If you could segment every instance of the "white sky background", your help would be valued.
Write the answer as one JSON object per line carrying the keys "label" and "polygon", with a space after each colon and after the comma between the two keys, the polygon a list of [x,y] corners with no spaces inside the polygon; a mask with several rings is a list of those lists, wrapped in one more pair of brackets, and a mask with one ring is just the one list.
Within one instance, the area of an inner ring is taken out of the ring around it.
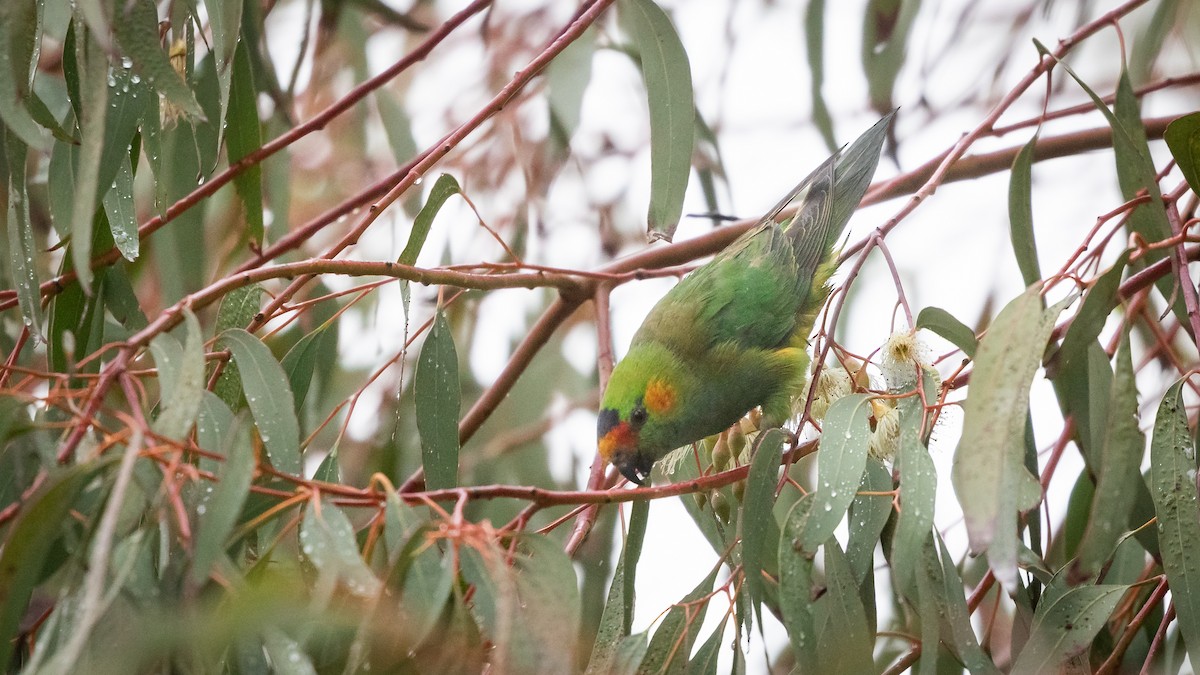
{"label": "white sky background", "polygon": [[[729,183],[721,205],[726,214],[757,217],[829,154],[810,120],[809,73],[803,38],[802,0],[666,2],[690,57],[699,111],[718,132]],[[1037,62],[1032,36],[1051,47],[1073,30],[1076,2],[1058,2],[1050,16],[1034,10],[1029,23],[1012,38],[1010,2],[924,2],[897,89],[900,171],[910,170],[946,149],[983,118],[989,106]],[[549,236],[531,240],[529,261],[566,268],[592,269],[604,263],[589,204],[616,202],[619,227],[631,232],[643,228],[650,183],[645,100],[639,73],[625,55],[601,48],[596,54],[573,149],[589,160],[584,177],[567,168],[542,205],[520,206],[526,195],[519,176],[493,200],[476,202],[485,219],[518,208],[539,209]],[[1008,239],[1007,173],[943,187],[887,238],[914,314],[929,304],[942,307],[969,324],[975,323],[991,292],[995,294],[993,312],[1023,289]],[[1121,205],[1110,151],[1034,165],[1034,217],[1043,273],[1058,269],[1099,214]],[[643,630],[697,583],[718,559],[675,499],[654,501],[638,578],[635,630]],[[481,77],[477,18],[418,68],[406,101],[420,148],[476,112],[492,91]],[[840,142],[851,141],[879,117],[868,106],[859,56],[864,1],[827,2],[825,94]],[[490,339],[472,341],[470,363],[474,375],[485,384],[495,378],[543,297],[524,289],[494,292],[480,306],[479,323]],[[905,321],[893,325],[894,283],[876,253],[854,284],[860,298],[843,317],[838,340],[857,353],[870,353]],[[448,247],[454,263],[500,258],[467,208],[453,198],[439,215],[418,265],[440,265]],[[345,316],[343,356],[348,365],[371,367],[395,353],[403,336],[399,311]],[[595,415],[576,411],[547,435],[553,471],[561,477],[577,465],[576,481],[583,486],[595,447]],[[949,472],[957,430],[952,409],[931,450],[939,472],[937,524],[954,552],[966,546]],[[655,280],[625,284],[612,294],[613,339],[619,356],[643,317],[674,281]],[[1113,30],[1105,30],[1067,59],[1102,95],[1111,91],[1119,68]],[[411,225],[395,206],[390,227],[377,222],[353,255],[373,259],[395,258]],[[1060,464],[1048,500],[1054,523],[1059,520],[1081,461],[1069,450]],[[849,239],[855,242],[890,218],[905,202],[896,200],[858,212],[850,224]],[[1032,405],[1043,450],[1058,431],[1049,385],[1035,389]],[[576,330],[564,344],[569,360],[586,373],[595,365],[595,337],[589,330]],[[367,44],[373,73],[392,63],[404,47],[390,32]],[[1143,111],[1148,117],[1195,107],[1174,93],[1149,96]],[[1039,112],[1045,85],[1038,83],[1000,123],[1030,118]],[[521,16],[544,5],[534,0],[497,0],[493,22]],[[360,438],[376,432],[375,405],[364,399],[350,431]],[[1085,96],[1062,73],[1052,109],[1080,102]],[[1104,125],[1098,113],[1049,126],[1045,134]],[[1032,134],[1027,130],[976,145],[977,152],[1021,145]],[[766,651],[775,656],[787,640],[781,628],[768,618]],[[289,3],[272,15],[272,23],[300,22],[304,3]],[[757,632],[747,650],[750,672],[767,672]],[[709,230],[708,220],[684,219],[675,238],[679,241]],[[291,64],[298,44],[292,37],[271,45],[280,64]],[[1130,43],[1150,16],[1145,7],[1121,24]],[[947,53],[941,52],[966,5],[978,5]],[[604,137],[634,153],[631,161],[618,154],[596,161]],[[692,180],[684,213],[707,211],[698,185]],[[992,70],[1009,49],[1015,49],[997,87],[990,88]],[[544,115],[529,105],[528,129],[545,129]],[[400,304],[395,285],[385,287],[379,305]],[[1143,382],[1142,401],[1155,403],[1162,392]],[[898,168],[885,156],[876,178],[893,176]],[[1197,53],[1171,55],[1191,65],[1171,72],[1196,69]],[[394,383],[384,381],[370,396],[394,396]],[[462,2],[441,2],[439,17],[460,9]],[[930,338],[935,355],[947,352],[945,343]],[[561,3],[560,26],[575,3]],[[1098,1],[1093,16],[1118,4]],[[636,236],[623,255],[645,247]],[[932,118],[918,105],[923,99],[938,113]],[[953,370],[958,360],[942,363],[943,376]],[[611,15],[601,26],[616,35]],[[987,98],[987,107],[959,102]],[[1161,167],[1163,147],[1152,143]]]}

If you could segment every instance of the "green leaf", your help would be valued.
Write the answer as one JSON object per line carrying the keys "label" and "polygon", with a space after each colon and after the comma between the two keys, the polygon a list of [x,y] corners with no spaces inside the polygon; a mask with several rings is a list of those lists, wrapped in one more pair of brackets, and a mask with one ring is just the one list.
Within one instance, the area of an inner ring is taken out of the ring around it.
{"label": "green leaf", "polygon": [[[243,0],[217,0],[204,3],[209,14],[209,23],[213,39],[212,54],[217,74],[219,97],[219,111],[218,118],[215,122],[218,128],[236,130],[240,120],[231,118],[226,126],[226,112],[233,107],[231,88],[237,86],[232,80],[238,75],[237,52],[241,52],[244,68],[241,74],[250,75],[249,62],[246,58],[245,45],[239,38],[242,15]],[[261,237],[261,226],[258,231]],[[253,86],[248,91],[253,92]]]}
{"label": "green leaf", "polygon": [[[441,174],[430,191],[429,197],[414,219],[413,227],[408,240],[398,259],[398,263],[411,266],[415,264],[427,238],[435,217],[450,196],[463,193],[455,178],[449,174]],[[405,330],[407,335],[407,319],[410,300],[410,285],[406,280],[400,283],[405,316]]]}
{"label": "green leaf", "polygon": [[[617,559],[614,574],[604,609],[597,630],[596,639],[586,673],[590,675],[600,675],[615,671],[618,656],[618,649],[621,639],[630,636],[634,604],[634,580],[648,521],[649,501],[634,501],[630,508],[630,516],[625,540],[621,555]],[[643,653],[646,645],[643,639]]]}
{"label": "green leaf", "polygon": [[882,532],[892,512],[892,496],[887,494],[863,494],[864,492],[885,493],[893,489],[891,471],[877,459],[868,456],[866,470],[849,512],[849,531],[846,553],[848,562],[857,582],[862,584],[874,567],[874,553]]}
{"label": "green leaf", "polygon": [[[719,662],[719,651],[724,642],[724,635],[729,615],[725,615],[710,636],[701,646],[688,664],[687,673],[691,675],[716,675]],[[740,649],[736,645],[733,649]]]}
{"label": "green leaf", "polygon": [[719,564],[688,594],[668,611],[651,639],[637,672],[641,675],[665,673],[684,673],[695,641],[698,635],[717,574],[720,569]]}
{"label": "green leaf", "polygon": [[152,341],[151,347],[163,386],[162,410],[153,424],[154,433],[180,441],[188,435],[197,418],[205,390],[203,341],[198,321],[189,309],[184,308],[186,339],[182,350],[177,357],[170,338],[159,336]]}
{"label": "green leaf", "polygon": [[1033,156],[1039,137],[1036,133],[1015,157],[1012,167],[1009,190],[1009,205],[1010,235],[1017,263],[1026,286],[1032,285],[1041,279],[1033,222],[1032,195],[1032,170]]}
{"label": "green leaf", "polygon": [[70,237],[71,256],[78,280],[85,293],[90,294],[92,277],[91,258],[93,216],[97,202],[100,166],[105,145],[109,90],[107,85],[108,57],[90,31],[83,29],[77,21],[76,48],[74,55],[64,55],[64,58],[76,58],[81,76],[80,83],[79,123],[81,142],[73,184]]}
{"label": "green leaf", "polygon": [[1200,195],[1200,112],[1195,112],[1176,119],[1167,126],[1164,135],[1164,139],[1172,155],[1193,192]]}
{"label": "green leaf", "polygon": [[531,534],[518,539],[512,569],[516,576],[517,591],[520,602],[518,611],[523,632],[528,634],[526,660],[535,664],[537,672],[562,673],[575,672],[581,615],[581,601],[578,581],[573,564],[556,541],[543,535]]}
{"label": "green leaf", "polygon": [[[226,404],[212,392],[205,390],[196,423],[196,442],[199,447],[210,452],[220,453],[227,443],[228,439],[234,428],[235,420],[234,414]],[[199,469],[215,473],[221,470],[225,463],[202,456],[198,459]]]}
{"label": "green leaf", "polygon": [[898,466],[900,475],[900,511],[892,541],[892,552],[891,559],[896,586],[911,599],[918,596],[916,585],[921,554],[931,533],[933,522],[937,481],[936,470],[928,451],[912,428],[904,428],[901,434]]}
{"label": "green leaf", "polygon": [[[115,67],[110,70],[107,92],[107,113],[104,118],[104,140],[97,171],[98,188],[96,206],[100,206],[102,197],[117,185],[114,183],[125,164],[129,164],[138,156],[133,144],[153,93],[144,83],[136,79],[129,70]],[[131,178],[137,166],[131,166],[130,173]]]}
{"label": "green leaf", "polygon": [[872,106],[876,111],[883,112],[894,108],[893,91],[898,74],[906,59],[907,42],[915,19],[921,4],[920,0],[870,0],[864,14],[861,56]]}
{"label": "green leaf", "polygon": [[430,231],[434,219],[449,197],[455,194],[461,194],[461,189],[455,178],[449,174],[442,173],[438,178],[431,189],[428,199],[414,220],[413,227],[408,240],[397,262],[404,265],[414,265]]}
{"label": "green leaf", "polygon": [[45,3],[28,0],[20,0],[0,3],[0,120],[9,131],[25,145],[44,151],[49,145],[26,107],[26,102],[32,95],[30,84],[31,66],[42,36],[42,22]]}
{"label": "green leaf", "polygon": [[404,568],[399,600],[394,608],[403,618],[403,629],[399,631],[400,648],[405,652],[416,649],[429,638],[450,596],[454,581],[454,572],[448,560],[443,559],[437,547],[425,545],[426,525],[413,507],[404,504],[394,490],[387,490],[385,535],[390,538],[389,549],[399,549],[399,541],[406,542],[394,567],[393,575]]}
{"label": "green leaf", "polygon": [[313,664],[311,658],[304,650],[303,646],[277,628],[267,627],[263,632],[263,649],[270,658],[275,673],[279,675],[317,675],[317,670]]}
{"label": "green leaf", "polygon": [[[3,139],[7,166],[7,218],[6,222],[8,259],[13,283],[24,323],[35,337],[41,337],[41,296],[36,260],[37,253],[29,207],[29,196],[26,178],[27,146],[6,128]],[[5,30],[0,22],[0,34]],[[0,92],[0,100],[5,98]],[[4,64],[0,62],[0,71]]]}
{"label": "green leaf", "polygon": [[[374,92],[381,122],[390,144],[394,159],[398,164],[402,165],[411,160],[418,152],[415,141],[412,135],[412,121],[403,107],[392,93],[385,88],[380,88]],[[559,59],[555,59],[547,68],[551,69]]]}
{"label": "green leaf", "polygon": [[124,258],[130,261],[136,260],[140,251],[140,244],[136,208],[134,201],[134,176],[128,154],[126,154],[116,174],[111,187],[103,197],[103,205],[114,242]]}
{"label": "green leaf", "polygon": [[218,481],[216,487],[205,490],[197,508],[197,529],[190,569],[189,581],[193,584],[202,584],[208,577],[214,562],[224,554],[226,542],[236,523],[251,486],[255,468],[255,458],[248,422],[240,417],[232,430],[226,434],[222,449],[225,459],[217,473]]}
{"label": "green leaf", "polygon": [[1197,496],[1195,446],[1188,427],[1187,411],[1183,397],[1181,379],[1168,389],[1159,405],[1150,447],[1151,461],[1149,483],[1157,515],[1157,527],[1163,566],[1170,588],[1182,636],[1192,662],[1200,662],[1200,501]]}
{"label": "green leaf", "polygon": [[633,675],[640,672],[640,666],[645,656],[649,646],[646,632],[622,637],[614,648],[614,656],[611,671],[607,671],[613,675]]}
{"label": "green leaf", "polygon": [[1034,507],[1040,499],[1040,484],[1024,467],[1025,422],[1029,406],[1029,391],[1056,318],[1070,298],[1048,309],[1043,309],[1039,286],[1035,285],[1009,303],[994,320],[979,347],[964,412],[963,431],[954,460],[952,478],[955,490],[964,513],[971,549],[976,553],[988,551],[988,561],[998,580],[1009,590],[1016,588],[1017,563],[1016,559],[1017,523],[1019,513]]}
{"label": "green leaf", "polygon": [[[243,42],[237,42],[235,56],[231,67],[232,85],[228,100],[228,120],[226,140],[229,163],[233,165],[262,146],[262,134],[257,105],[257,92],[249,59],[247,45]],[[254,242],[261,243],[264,235],[262,164],[256,163],[245,168],[233,178],[236,191],[244,206],[249,237]]]}
{"label": "green leaf", "polygon": [[550,115],[551,137],[560,148],[569,149],[570,140],[579,124],[584,93],[591,79],[592,65],[596,47],[596,29],[589,29],[571,43],[555,58],[548,65],[545,72],[547,87],[546,101]]}
{"label": "green leaf", "polygon": [[285,355],[281,362],[295,397],[295,401],[298,415],[307,396],[321,351],[327,335],[327,329],[330,324],[324,324],[312,332],[302,337]]}
{"label": "green leaf", "polygon": [[353,527],[343,511],[327,499],[318,504],[311,503],[300,526],[299,539],[303,553],[318,571],[330,579],[342,582],[346,590],[359,597],[372,598],[378,593],[381,583],[361,557]]}
{"label": "green leaf", "polygon": [[109,268],[105,276],[105,282],[103,292],[103,300],[105,308],[120,325],[131,331],[137,331],[146,327],[148,323],[129,279],[126,266],[118,262]]}
{"label": "green leaf", "polygon": [[869,426],[870,396],[865,394],[853,394],[839,399],[832,404],[824,419],[818,463],[818,487],[802,540],[802,551],[809,556],[814,555],[819,547],[829,539],[854,500],[865,469],[871,431]]}
{"label": "green leaf", "polygon": [[[241,328],[248,325],[259,312],[261,295],[263,291],[261,286],[255,284],[233,290],[223,297],[218,309],[215,333],[220,334],[227,330]],[[230,359],[225,365],[212,391],[232,410],[237,410],[240,406],[243,386],[237,364]]]}
{"label": "green leaf", "polygon": [[1099,460],[1092,467],[1099,475],[1091,510],[1079,549],[1069,575],[1073,584],[1096,576],[1112,555],[1125,529],[1141,479],[1139,470],[1146,441],[1139,428],[1136,383],[1127,331],[1117,352],[1117,365],[1109,400],[1107,421]]}
{"label": "green leaf", "polygon": [[778,551],[780,576],[779,585],[779,600],[783,616],[783,622],[795,653],[798,670],[805,673],[816,672],[817,665],[816,638],[813,613],[813,556],[803,551],[803,540],[815,500],[815,492],[810,492],[797,501],[792,507],[785,518]]}
{"label": "green leaf", "polygon": [[254,336],[241,329],[229,329],[220,334],[220,342],[230,349],[234,361],[238,366],[247,402],[272,465],[279,471],[293,475],[300,475],[302,468],[299,444],[299,430],[291,391],[282,368],[271,353],[270,349]]}
{"label": "green leaf", "polygon": [[[932,581],[933,596],[939,607],[939,615],[943,621],[941,633],[949,638],[946,644],[971,673],[990,675],[1000,673],[995,665],[982,650],[974,633],[961,577],[940,536],[935,532],[932,539],[927,540],[923,555],[924,562],[922,573]],[[936,591],[938,583],[942,586],[941,592]]]}
{"label": "green leaf", "polygon": [[127,55],[132,58],[135,67],[156,91],[190,116],[203,119],[203,112],[190,87],[172,66],[168,57],[161,47],[158,28],[159,18],[153,0],[132,0],[121,5],[122,16],[115,22],[116,37]]}
{"label": "green leaf", "polygon": [[667,14],[651,0],[618,0],[622,28],[629,37],[638,56],[647,93],[650,115],[651,193],[648,215],[648,232],[651,238],[671,240],[680,218],[691,166],[694,137],[695,111],[690,66],[686,52]]}
{"label": "green leaf", "polygon": [[21,620],[28,607],[32,592],[43,576],[52,570],[44,569],[48,557],[68,518],[68,512],[78,495],[97,470],[106,463],[94,462],[74,466],[51,475],[40,489],[26,501],[13,524],[8,528],[0,554],[0,663],[10,664]]}
{"label": "green leaf", "polygon": [[963,351],[968,358],[974,358],[975,353],[978,345],[975,334],[972,330],[952,315],[940,308],[931,306],[921,310],[916,321],[916,328],[925,328],[944,338]]}
{"label": "green leaf", "polygon": [[1048,593],[1039,606],[1029,641],[1019,655],[1012,669],[1013,673],[1035,673],[1058,672],[1060,665],[1068,659],[1085,651],[1128,588],[1126,585],[1076,586],[1052,598]]}
{"label": "green leaf", "polygon": [[836,152],[838,148],[831,115],[823,95],[824,70],[825,0],[810,0],[807,5],[804,17],[805,47],[810,71],[810,95],[812,103],[812,119],[830,152]]}
{"label": "green leaf", "polygon": [[874,671],[873,653],[873,640],[867,628],[866,618],[858,588],[843,553],[835,540],[830,540],[824,545],[827,592],[821,601],[826,605],[826,621],[818,634],[818,655],[821,673],[855,675]]}
{"label": "green leaf", "polygon": [[762,566],[767,556],[775,553],[767,547],[779,536],[769,537],[769,530],[777,528],[772,512],[781,458],[780,452],[785,439],[783,432],[778,429],[770,429],[759,438],[751,464],[741,511],[742,525],[742,563],[751,603],[761,625],[761,605],[766,593],[762,576]]}
{"label": "green leaf", "polygon": [[416,398],[417,429],[420,434],[426,489],[433,490],[458,486],[458,456],[459,452],[458,421],[461,398],[458,371],[458,358],[450,328],[443,312],[439,311],[419,355],[414,381],[414,391]]}

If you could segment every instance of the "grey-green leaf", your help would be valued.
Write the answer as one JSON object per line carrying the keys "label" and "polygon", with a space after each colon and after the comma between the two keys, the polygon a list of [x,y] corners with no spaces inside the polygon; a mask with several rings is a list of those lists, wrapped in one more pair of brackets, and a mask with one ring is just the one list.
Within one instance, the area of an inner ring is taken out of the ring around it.
{"label": "grey-green leaf", "polygon": [[[590,675],[599,675],[613,672],[618,654],[617,647],[621,640],[630,635],[634,601],[634,578],[647,525],[648,501],[638,501],[633,503],[624,547],[616,562],[615,570],[606,602],[596,634],[596,639],[586,673]],[[643,639],[643,654],[645,644]]]}
{"label": "grey-green leaf", "polygon": [[220,342],[229,348],[238,367],[247,403],[253,415],[262,441],[272,465],[279,471],[298,476],[302,469],[299,442],[299,429],[294,407],[292,393],[285,374],[268,347],[255,337],[242,329],[229,329],[220,335]]}
{"label": "grey-green leaf", "polygon": [[891,558],[896,586],[911,599],[917,597],[916,577],[918,573],[922,552],[931,533],[933,522],[937,481],[936,471],[928,450],[921,442],[912,428],[904,428],[901,433],[899,455],[900,489],[900,513],[892,539],[892,553]]}
{"label": "grey-green leaf", "polygon": [[1139,471],[1146,440],[1139,428],[1136,382],[1128,333],[1121,340],[1107,411],[1107,421],[1099,461],[1093,462],[1092,469],[1099,474],[1090,515],[1076,558],[1069,573],[1073,582],[1093,578],[1111,557],[1125,529],[1141,479]]}
{"label": "grey-green leaf", "polygon": [[1036,133],[1021,150],[1014,160],[1011,173],[1009,191],[1009,207],[1010,235],[1017,263],[1026,286],[1032,285],[1041,279],[1041,275],[1033,226],[1032,191],[1032,175],[1033,153],[1039,138]]}
{"label": "grey-green leaf", "polygon": [[701,626],[703,614],[707,608],[707,599],[710,595],[720,566],[716,566],[687,596],[669,610],[651,639],[638,671],[639,675],[651,675],[686,672],[689,657]]}
{"label": "grey-green leaf", "polygon": [[770,530],[777,527],[772,512],[781,457],[780,453],[785,437],[780,429],[769,429],[758,441],[747,479],[741,514],[742,522],[742,564],[752,605],[761,625],[761,603],[766,595],[762,575],[763,564],[767,556],[776,553],[767,549],[767,544],[775,539],[768,534]]}
{"label": "grey-green leaf", "polygon": [[1195,445],[1188,427],[1187,411],[1182,393],[1183,380],[1169,387],[1159,406],[1150,447],[1151,459],[1149,482],[1157,516],[1157,527],[1163,566],[1170,588],[1182,636],[1192,662],[1200,662],[1200,502],[1197,495]]}
{"label": "grey-green leaf", "polygon": [[1164,139],[1183,175],[1194,193],[1200,194],[1200,112],[1195,112],[1181,117],[1168,124],[1164,134]]}
{"label": "grey-green leaf", "polygon": [[158,28],[159,18],[153,0],[133,0],[120,6],[122,15],[115,23],[116,35],[121,46],[133,61],[134,65],[156,91],[162,94],[173,104],[192,117],[203,118],[203,112],[192,90],[172,65],[160,42]]}
{"label": "grey-green leaf", "polygon": [[1016,550],[1018,513],[1034,507],[1040,498],[1040,485],[1024,466],[1025,421],[1028,412],[1030,388],[1055,321],[1067,301],[1043,309],[1039,288],[1035,285],[1009,303],[994,320],[979,347],[964,412],[963,431],[954,460],[952,480],[964,513],[971,549],[976,552],[988,551],[989,564],[1006,589],[1015,589],[1017,571]]}
{"label": "grey-green leaf", "polygon": [[[255,284],[232,290],[222,298],[217,315],[215,331],[217,335],[229,329],[241,328],[249,324],[259,311],[260,297],[263,291],[261,286]],[[241,400],[243,386],[237,364],[232,360],[227,362],[212,390],[231,409],[237,409]]]}
{"label": "grey-green leaf", "polygon": [[381,583],[364,561],[359,551],[353,527],[343,511],[327,499],[319,504],[313,503],[306,512],[300,528],[299,539],[303,553],[321,573],[342,582],[347,590],[354,595],[367,598],[374,597],[379,591]]}
{"label": "grey-green leaf", "polygon": [[1129,587],[1124,585],[1075,586],[1056,598],[1046,598],[1038,608],[1030,638],[1011,671],[1015,673],[1037,673],[1058,672],[1059,666],[1067,659],[1084,652]]}
{"label": "grey-green leaf", "polygon": [[417,428],[420,435],[426,488],[432,490],[455,487],[458,483],[458,457],[459,451],[458,422],[461,397],[458,372],[458,358],[450,328],[444,313],[439,311],[419,355],[414,381],[414,389],[416,400]]}
{"label": "grey-green leaf", "polygon": [[150,345],[160,374],[160,381],[169,385],[164,387],[164,397],[162,410],[152,425],[156,433],[177,440],[183,439],[190,431],[198,415],[205,388],[203,342],[198,321],[189,309],[184,309],[186,340],[178,359],[170,358],[175,352],[168,343],[174,339],[164,336],[155,339]]}
{"label": "grey-green leaf", "polygon": [[[877,459],[869,457],[862,482],[849,510],[849,532],[846,550],[847,559],[857,582],[861,584],[873,568],[875,550],[880,540],[880,536],[892,512],[892,496],[887,493],[893,489],[892,472]],[[877,494],[862,494],[868,492]]]}
{"label": "grey-green leaf", "polygon": [[810,492],[796,502],[785,518],[778,551],[780,578],[779,598],[784,623],[796,657],[796,662],[800,672],[816,672],[817,663],[816,644],[813,611],[813,556],[802,551],[802,537],[807,529],[816,493]]}
{"label": "grey-green leaf", "polygon": [[115,245],[126,260],[133,261],[138,257],[140,248],[136,208],[134,201],[133,184],[134,177],[128,154],[126,152],[110,187],[103,198],[103,206],[109,222],[110,229]]}
{"label": "grey-green leaf", "polygon": [[92,280],[91,259],[93,216],[97,200],[101,161],[106,139],[106,122],[109,94],[107,82],[108,56],[91,33],[76,21],[76,54],[64,58],[77,58],[80,74],[80,121],[81,146],[74,179],[70,232],[72,261],[81,286],[89,295]]}
{"label": "grey-green leaf", "polygon": [[856,675],[875,671],[872,658],[873,640],[868,630],[865,614],[858,586],[853,577],[843,553],[834,539],[824,545],[827,593],[820,602],[826,603],[826,621],[817,637],[820,673]]}
{"label": "grey-green leaf", "polygon": [[[262,134],[257,105],[257,94],[247,46],[244,42],[237,42],[233,62],[230,68],[231,74],[230,90],[228,94],[228,127],[226,141],[229,163],[233,165],[262,146]],[[255,163],[246,167],[234,177],[235,188],[244,208],[249,238],[253,241],[261,243],[264,236],[262,165]],[[222,87],[226,86],[222,78]]]}
{"label": "grey-green leaf", "polygon": [[975,333],[968,327],[948,312],[940,308],[931,306],[922,309],[917,318],[916,327],[927,329],[946,339],[963,351],[967,357],[973,358],[978,345]]}
{"label": "grey-green leaf", "polygon": [[208,576],[213,563],[224,553],[226,541],[235,524],[245,502],[253,478],[255,466],[255,456],[247,421],[242,416],[227,435],[222,448],[225,459],[217,473],[218,481],[216,487],[207,487],[197,510],[197,529],[189,578],[192,584],[201,584]]}
{"label": "grey-green leaf", "polygon": [[854,499],[865,469],[871,431],[869,426],[870,396],[865,394],[853,394],[839,399],[832,404],[824,419],[818,463],[818,487],[807,525],[802,536],[802,551],[811,556],[830,538]]}
{"label": "grey-green leaf", "polygon": [[685,193],[690,173],[694,134],[695,114],[690,67],[686,51],[667,14],[651,0],[618,0],[622,27],[631,40],[639,58],[647,93],[650,115],[651,192],[648,216],[648,233],[652,239],[671,240],[680,218]]}
{"label": "grey-green leaf", "polygon": [[428,235],[435,217],[450,196],[461,193],[461,189],[455,178],[449,174],[442,173],[438,178],[431,189],[429,197],[414,220],[413,227],[406,244],[398,259],[399,263],[405,265],[414,265]]}
{"label": "grey-green leaf", "polygon": [[10,271],[24,322],[34,336],[41,336],[41,303],[40,286],[35,255],[37,254],[30,215],[26,177],[27,146],[12,133],[4,131],[4,146],[8,169],[8,189],[6,230]]}
{"label": "grey-green leaf", "polygon": [[47,140],[25,106],[32,93],[30,86],[31,63],[42,34],[42,23],[44,3],[29,1],[0,2],[0,122],[24,144],[43,150],[47,147]]}

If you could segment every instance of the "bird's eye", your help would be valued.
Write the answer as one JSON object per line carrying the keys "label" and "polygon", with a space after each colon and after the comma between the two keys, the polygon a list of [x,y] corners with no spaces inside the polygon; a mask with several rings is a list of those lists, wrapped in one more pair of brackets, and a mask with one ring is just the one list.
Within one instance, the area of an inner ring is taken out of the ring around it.
{"label": "bird's eye", "polygon": [[639,427],[647,421],[648,413],[645,407],[639,403],[630,411],[630,421],[633,426]]}

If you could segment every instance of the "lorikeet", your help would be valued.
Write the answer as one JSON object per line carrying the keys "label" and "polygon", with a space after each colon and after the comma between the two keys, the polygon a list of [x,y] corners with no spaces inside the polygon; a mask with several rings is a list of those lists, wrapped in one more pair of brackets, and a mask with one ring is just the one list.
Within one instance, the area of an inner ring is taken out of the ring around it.
{"label": "lorikeet", "polygon": [[[633,339],[627,355],[615,367],[604,394],[598,418],[599,454],[630,480],[641,485],[655,462],[672,450],[728,428],[754,407],[761,406],[765,424],[780,425],[791,415],[791,399],[802,392],[808,368],[807,340],[818,312],[829,294],[827,283],[836,266],[835,244],[874,175],[885,133],[892,116],[888,115],[850,146],[832,156],[763,217],[757,225],[670,290],[651,311]],[[800,195],[804,197],[793,218],[776,221],[782,211]]]}

